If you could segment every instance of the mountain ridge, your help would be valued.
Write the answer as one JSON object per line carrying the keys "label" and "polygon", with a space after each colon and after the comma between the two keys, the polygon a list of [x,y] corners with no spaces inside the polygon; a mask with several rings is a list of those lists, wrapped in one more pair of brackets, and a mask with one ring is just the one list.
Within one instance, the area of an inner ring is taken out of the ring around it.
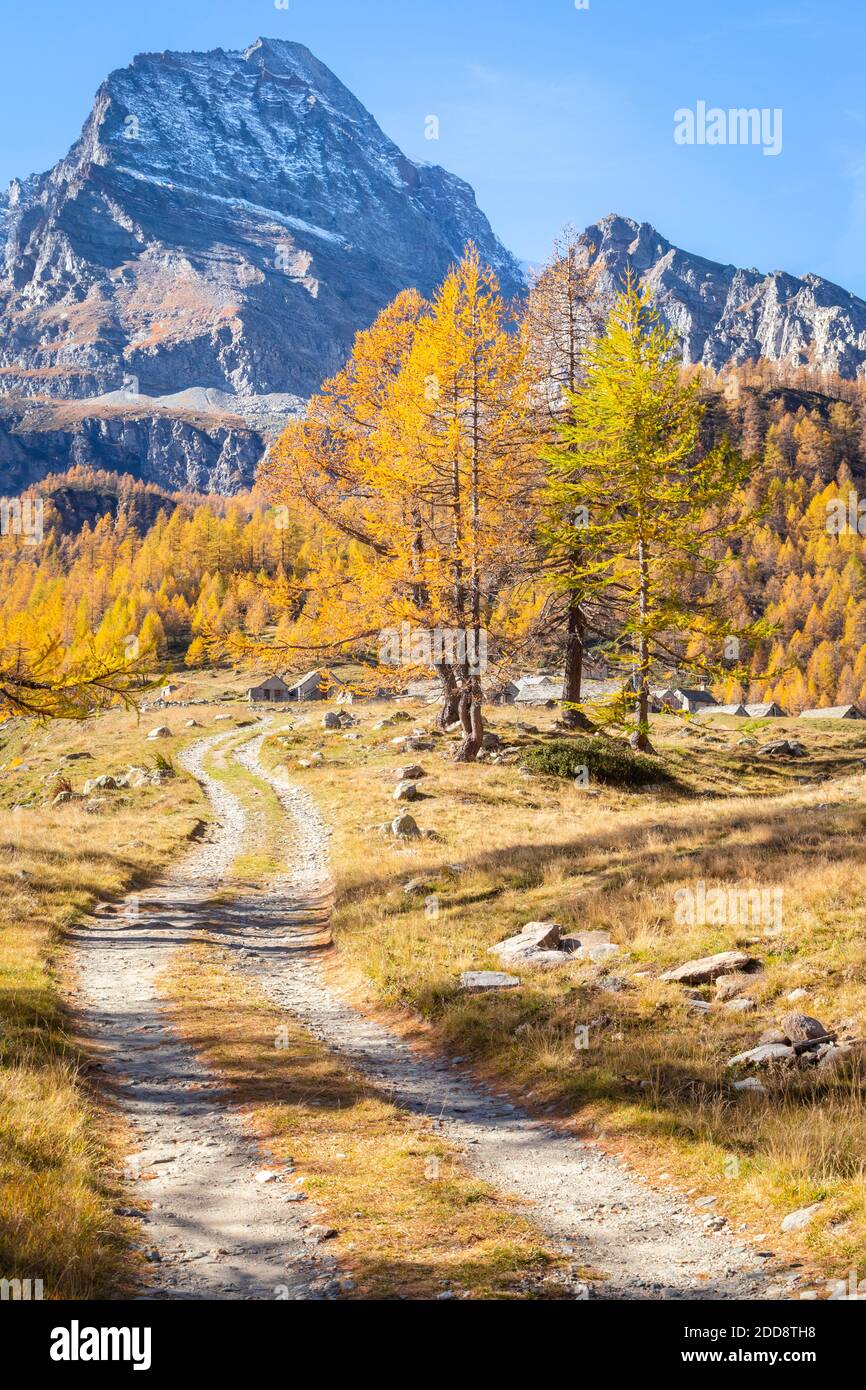
{"label": "mountain ridge", "polygon": [[304,397],[344,361],[354,337],[397,292],[412,285],[430,294],[468,239],[474,240],[513,294],[522,282],[517,264],[496,238],[467,184],[441,168],[409,161],[348,89],[301,44],[262,39],[240,52],[142,54],[104,80],[78,140],[51,171],[11,185],[3,201],[4,240],[0,306],[8,330],[0,361],[7,386],[27,395],[96,395],[121,388],[131,376],[143,394],[158,395],[195,386],[251,395],[280,392]]}
{"label": "mountain ridge", "polygon": [[[266,443],[349,354],[354,338],[398,292],[413,285],[429,296],[471,239],[499,276],[506,298],[524,293],[527,275],[495,235],[466,181],[434,164],[409,160],[341,80],[304,45],[260,37],[245,49],[140,54],[104,79],[77,140],[50,171],[13,180],[0,199],[0,473],[15,488],[74,463],[113,468],[161,485],[223,491],[249,486]],[[663,315],[680,335],[685,361],[720,369],[759,357],[862,379],[866,370],[866,302],[821,277],[738,268],[681,250],[648,223],[611,213],[581,233],[582,255],[601,303],[608,304],[631,266],[652,289]]]}
{"label": "mountain ridge", "polygon": [[799,277],[784,271],[763,272],[721,263],[681,250],[650,225],[618,214],[609,214],[586,229],[580,236],[583,263],[594,272],[597,294],[608,303],[630,265],[651,289],[666,321],[680,334],[685,364],[698,364],[718,370],[759,358],[856,378],[866,375],[866,301],[812,272]]}

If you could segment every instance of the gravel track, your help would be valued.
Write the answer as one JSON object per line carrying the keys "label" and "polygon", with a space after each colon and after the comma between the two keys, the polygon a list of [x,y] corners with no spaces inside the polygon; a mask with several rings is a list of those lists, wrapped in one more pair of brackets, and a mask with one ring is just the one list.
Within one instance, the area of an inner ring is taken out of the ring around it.
{"label": "gravel track", "polygon": [[768,1286],[787,1276],[776,1267],[769,1279],[770,1262],[736,1240],[728,1230],[712,1230],[713,1211],[698,1212],[676,1193],[654,1190],[631,1173],[625,1163],[590,1144],[554,1131],[480,1086],[445,1059],[435,1061],[413,1049],[385,1027],[360,1013],[325,982],[319,964],[321,927],[327,922],[333,893],[327,858],[328,831],[311,796],[260,763],[261,735],[240,749],[236,757],[249,771],[273,785],[286,814],[287,874],[257,910],[257,920],[237,936],[249,948],[251,931],[255,933],[254,955],[241,957],[241,967],[255,975],[267,994],[331,1047],[344,1055],[405,1109],[433,1117],[464,1152],[470,1169],[499,1189],[521,1197],[527,1215],[579,1263],[602,1273],[606,1279],[593,1287],[592,1296],[610,1299],[750,1299],[763,1297]]}
{"label": "gravel track", "polygon": [[395,1105],[432,1119],[461,1150],[471,1171],[520,1200],[526,1215],[565,1253],[604,1277],[590,1286],[592,1299],[750,1299],[766,1297],[769,1285],[793,1285],[795,1277],[741,1243],[727,1229],[715,1230],[713,1211],[698,1212],[676,1193],[654,1189],[594,1145],[552,1130],[482,1086],[446,1059],[430,1059],[354,1007],[326,982],[320,967],[323,928],[329,923],[334,894],[328,868],[328,830],[310,794],[262,766],[260,755],[267,728],[230,753],[243,768],[273,786],[284,812],[285,874],[264,892],[226,906],[210,901],[260,824],[248,821],[238,798],[204,770],[204,758],[232,734],[203,739],[180,759],[201,784],[216,813],[216,831],[157,885],[75,934],[84,1022],[103,1050],[103,1067],[142,1146],[128,1167],[136,1199],[154,1204],[145,1218],[149,1242],[158,1253],[148,1291],[149,1296],[215,1298],[334,1297],[338,1290],[334,1260],[311,1247],[304,1228],[318,1214],[287,1199],[295,1189],[280,1181],[261,1185],[254,1179],[262,1161],[238,1114],[226,1105],[217,1080],[165,1022],[154,980],[177,948],[207,932],[232,949],[235,967],[256,979],[266,995],[367,1076]]}
{"label": "gravel track", "polygon": [[333,1275],[333,1259],[314,1250],[304,1234],[308,1220],[316,1220],[310,1204],[288,1200],[294,1189],[285,1181],[258,1182],[255,1175],[266,1167],[239,1114],[227,1104],[218,1080],[166,1021],[154,981],[178,948],[201,937],[203,928],[219,922],[210,898],[222,885],[246,838],[246,820],[239,800],[203,769],[204,759],[227,735],[201,740],[179,759],[204,787],[217,817],[211,838],[197,845],[178,867],[143,893],[128,897],[117,911],[105,910],[74,935],[79,985],[78,1002],[83,1026],[98,1048],[102,1070],[138,1145],[128,1158],[126,1174],[132,1200],[130,1215],[144,1210],[147,1269],[144,1296],[154,1298],[245,1299],[299,1299],[325,1296]]}

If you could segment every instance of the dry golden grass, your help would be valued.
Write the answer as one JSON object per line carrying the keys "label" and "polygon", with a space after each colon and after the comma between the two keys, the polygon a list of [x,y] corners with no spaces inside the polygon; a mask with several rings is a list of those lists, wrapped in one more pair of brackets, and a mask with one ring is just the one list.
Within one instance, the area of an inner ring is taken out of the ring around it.
{"label": "dry golden grass", "polygon": [[223,901],[253,887],[264,887],[285,871],[284,815],[277,795],[269,783],[252,775],[232,759],[234,748],[249,740],[249,732],[243,728],[233,737],[219,744],[208,757],[205,764],[208,773],[220,782],[240,800],[246,816],[247,832],[242,852],[232,865],[228,881],[219,896]]}
{"label": "dry golden grass", "polygon": [[250,1124],[273,1160],[293,1159],[306,1191],[338,1234],[329,1245],[353,1283],[352,1298],[434,1298],[447,1289],[458,1298],[565,1297],[559,1259],[509,1201],[466,1172],[457,1153],[428,1120],[411,1115],[387,1101],[378,1091],[231,969],[229,952],[202,942],[178,954],[161,982],[172,1002],[173,1023],[224,1078],[231,1102],[245,1106]]}
{"label": "dry golden grass", "polygon": [[[453,764],[443,739],[432,753],[401,753],[389,741],[413,725],[373,732],[372,723],[388,710],[360,707],[363,738],[353,742],[321,729],[321,711],[294,717],[288,739],[270,739],[266,753],[310,789],[335,829],[332,846],[338,893],[335,932],[340,961],[354,972],[367,1003],[420,1014],[444,1043],[526,1103],[628,1149],[651,1176],[665,1170],[689,1189],[718,1194],[720,1211],[791,1253],[805,1254],[830,1276],[866,1272],[866,1116],[862,1076],[855,1070],[818,1081],[811,1073],[771,1081],[767,1100],[735,1093],[724,1063],[792,1008],[815,1014],[829,1026],[866,1036],[866,863],[862,851],[866,814],[866,726],[788,721],[660,720],[652,736],[680,787],[660,792],[585,791],[551,778],[522,775],[514,766]],[[569,929],[608,929],[623,953],[608,969],[624,983],[620,990],[605,989],[601,969],[577,960],[553,971],[520,970],[522,989],[501,995],[465,996],[457,987],[460,970],[496,967],[488,948],[530,920],[553,919]],[[764,962],[747,991],[758,1007],[750,1014],[693,1011],[682,987],[658,981],[661,971],[690,957],[745,945]],[[782,888],[784,915],[780,934],[764,923],[677,925],[674,893],[702,879],[710,886]],[[425,765],[424,800],[409,807],[422,829],[434,829],[442,839],[398,843],[373,828],[395,815],[394,770],[409,760]],[[510,743],[529,744],[548,737],[552,715],[496,710],[492,724]],[[810,756],[779,763],[757,758],[740,738],[789,736],[803,741]],[[823,1203],[813,1224],[798,1236],[778,1234],[782,1214],[818,1199]],[[409,878],[421,878],[438,903],[438,915],[402,889]],[[303,771],[297,761],[315,747],[324,751],[324,765]],[[416,723],[431,728],[432,712],[408,703]],[[589,1024],[589,1048],[575,1050],[575,1028]],[[515,730],[520,717],[541,728],[537,736]],[[808,997],[792,1005],[785,995],[802,986]]]}
{"label": "dry golden grass", "polygon": [[[749,727],[735,721],[663,722],[654,737],[681,787],[661,793],[586,792],[506,766],[463,767],[436,753],[399,753],[388,740],[411,725],[374,733],[371,724],[394,706],[361,709],[363,736],[357,743],[321,730],[321,707],[283,713],[288,734],[269,740],[266,753],[310,788],[336,830],[332,847],[340,895],[335,924],[340,956],[371,1004],[423,1016],[440,1040],[547,1118],[601,1132],[657,1175],[664,1168],[686,1187],[718,1194],[720,1210],[836,1277],[864,1271],[866,1126],[860,1075],[772,1082],[769,1099],[734,1097],[723,1062],[791,1007],[784,997],[797,986],[809,991],[797,1008],[866,1034],[866,874],[861,849],[866,810],[864,726],[767,722],[757,737],[797,732],[810,758],[779,765],[758,760],[737,742]],[[49,1295],[96,1297],[123,1290],[132,1272],[116,1184],[113,1121],[90,1091],[64,1003],[64,929],[98,900],[117,896],[160,871],[206,814],[197,788],[185,777],[135,793],[107,793],[102,811],[87,815],[79,802],[52,808],[47,778],[65,753],[90,750],[94,758],[62,765],[77,791],[86,777],[173,755],[183,742],[244,723],[248,708],[201,705],[135,716],[115,711],[86,726],[5,724],[0,737],[0,1277],[42,1277]],[[367,1207],[370,1172],[385,1164],[395,1181],[364,1219],[359,1255],[343,1249],[364,1294],[403,1284],[425,1295],[447,1278],[457,1287],[507,1296],[547,1264],[536,1237],[488,1194],[475,1201],[431,1182],[418,1189],[416,1169],[430,1155],[451,1161],[437,1136],[400,1128],[408,1123],[301,1034],[292,1039],[299,1070],[286,1080],[286,1056],[263,1045],[267,1005],[246,999],[232,1056],[220,1060],[247,1097],[270,1145],[287,1145],[304,1164],[332,1221]],[[618,993],[603,988],[593,966],[576,962],[552,973],[524,971],[522,990],[504,996],[464,997],[455,986],[460,969],[492,965],[488,947],[531,918],[554,917],[566,927],[608,928],[624,953],[611,968],[626,984]],[[656,979],[661,970],[692,955],[749,943],[766,967],[748,987],[758,1006],[752,1015],[694,1014],[680,989]],[[778,937],[759,926],[684,927],[674,922],[674,892],[699,880],[784,888],[784,925]],[[409,760],[426,765],[425,800],[410,809],[442,838],[399,844],[368,828],[394,816],[394,770]],[[220,771],[260,816],[261,841],[236,869],[239,878],[270,874],[278,863],[277,808],[269,791],[224,763]],[[249,673],[212,671],[183,674],[186,699],[241,694]],[[820,1198],[823,1207],[813,1225],[798,1237],[777,1235],[780,1214]],[[200,1045],[210,1048],[229,1017],[207,1015],[208,1000],[192,994]],[[338,1114],[303,1100],[321,1083],[332,1097],[348,1086],[355,1099]],[[409,877],[424,877],[440,906],[435,918],[401,889]],[[215,1004],[238,1005],[237,989],[212,961]],[[510,741],[527,744],[545,736],[514,733],[515,712],[503,709],[492,722]],[[480,1238],[461,1265],[463,1211],[470,1214]],[[324,751],[324,766],[300,771],[296,762],[316,747]],[[574,1051],[576,1025],[591,1024],[589,1050]],[[164,722],[176,737],[147,744],[146,731]],[[547,730],[551,716],[533,711],[523,717]],[[415,707],[412,718],[431,726],[432,712]]]}
{"label": "dry golden grass", "polygon": [[[62,771],[79,791],[85,778],[153,760],[155,745],[144,742],[147,730],[165,718],[144,718],[140,724],[128,712],[114,711],[83,726],[64,723],[44,728],[12,720],[0,730],[0,1031],[0,1277],[42,1278],[46,1297],[103,1297],[123,1291],[132,1272],[123,1220],[113,1213],[118,1196],[114,1121],[87,1085],[87,1060],[77,1043],[66,998],[74,983],[63,944],[64,931],[99,900],[114,898],[156,874],[187,840],[206,813],[197,785],[183,777],[141,791],[106,793],[103,809],[89,815],[80,801],[51,806],[52,783],[43,779],[59,767],[63,753],[91,751],[94,759],[62,763]],[[159,752],[171,754],[181,738],[160,743]],[[211,711],[192,710],[186,714],[206,720]]]}

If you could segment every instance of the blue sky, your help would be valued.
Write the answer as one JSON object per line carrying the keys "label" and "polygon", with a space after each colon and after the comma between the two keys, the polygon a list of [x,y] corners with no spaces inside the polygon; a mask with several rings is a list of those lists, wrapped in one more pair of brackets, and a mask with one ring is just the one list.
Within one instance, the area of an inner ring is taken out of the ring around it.
{"label": "blue sky", "polygon": [[[42,0],[29,5],[3,0],[0,64],[0,182],[50,167],[76,138],[103,75],[140,51],[245,47],[260,35],[304,41],[368,106],[388,134],[412,157],[438,162],[469,180],[498,234],[519,257],[543,260],[556,233],[569,220],[582,227],[613,210],[652,223],[672,241],[700,255],[764,270],[816,271],[866,297],[866,3],[862,0],[727,0],[712,6],[696,0],[589,0],[589,9],[577,9],[574,0],[289,0],[287,9],[270,0]],[[750,146],[679,146],[673,140],[674,112],[703,100],[710,106],[783,109],[783,149],[776,158]],[[439,141],[424,139],[427,116],[439,117]]]}

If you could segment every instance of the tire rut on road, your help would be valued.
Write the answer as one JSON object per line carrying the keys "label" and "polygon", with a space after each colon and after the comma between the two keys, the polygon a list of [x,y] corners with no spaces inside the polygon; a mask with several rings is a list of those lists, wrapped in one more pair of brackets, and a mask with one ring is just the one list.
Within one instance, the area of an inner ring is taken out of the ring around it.
{"label": "tire rut on road", "polygon": [[284,813],[282,832],[287,871],[265,891],[226,905],[212,901],[251,836],[252,822],[238,797],[204,769],[205,756],[233,736],[224,734],[200,741],[180,759],[200,783],[216,814],[216,832],[147,893],[129,897],[116,915],[102,914],[75,935],[84,1025],[100,1045],[104,1070],[141,1145],[127,1173],[138,1202],[154,1204],[145,1218],[149,1242],[159,1254],[147,1290],[152,1297],[291,1298],[335,1296],[335,1261],[305,1241],[305,1226],[317,1216],[308,1203],[302,1217],[285,1184],[254,1181],[262,1160],[238,1113],[226,1105],[218,1080],[165,1020],[155,980],[178,947],[201,938],[215,939],[230,951],[231,962],[337,1055],[342,1055],[395,1105],[433,1120],[464,1155],[467,1167],[498,1190],[518,1197],[526,1215],[572,1260],[603,1275],[590,1296],[608,1299],[754,1299],[786,1276],[725,1230],[713,1231],[679,1195],[651,1189],[630,1172],[625,1163],[570,1135],[553,1130],[476,1082],[448,1061],[417,1052],[382,1024],[365,1016],[327,983],[320,967],[335,894],[328,867],[328,830],[311,796],[262,765],[260,754],[267,729],[225,752],[250,774],[272,785]]}
{"label": "tire rut on road", "polygon": [[240,800],[204,771],[204,757],[226,738],[224,734],[198,742],[179,759],[205,788],[217,817],[212,838],[198,844],[179,866],[145,892],[127,897],[118,909],[105,909],[73,935],[78,979],[78,1003],[82,1026],[97,1050],[101,1069],[139,1147],[126,1161],[133,1212],[145,1223],[147,1270],[143,1295],[158,1298],[318,1298],[333,1272],[333,1259],[311,1249],[304,1236],[312,1205],[288,1200],[294,1189],[281,1182],[260,1183],[255,1176],[264,1166],[256,1142],[245,1130],[241,1115],[225,1103],[218,1080],[167,1022],[155,980],[179,948],[199,938],[219,917],[211,896],[222,887],[249,830]]}
{"label": "tire rut on road", "polygon": [[326,983],[321,970],[322,933],[328,922],[334,894],[328,868],[328,831],[312,798],[281,774],[271,772],[261,764],[262,733],[234,752],[239,764],[274,787],[285,813],[287,873],[243,925],[227,926],[228,940],[247,949],[236,958],[241,969],[254,975],[265,992],[331,1048],[344,1055],[399,1106],[434,1118],[464,1152],[469,1168],[500,1190],[516,1195],[526,1203],[525,1214],[575,1260],[605,1275],[592,1295],[610,1299],[754,1299],[787,1276],[776,1264],[769,1278],[770,1263],[725,1230],[710,1230],[713,1215],[699,1216],[681,1196],[652,1189],[630,1172],[624,1162],[575,1137],[551,1130],[515,1106],[484,1089],[444,1059],[436,1061],[408,1046],[386,1027],[362,1014]]}

